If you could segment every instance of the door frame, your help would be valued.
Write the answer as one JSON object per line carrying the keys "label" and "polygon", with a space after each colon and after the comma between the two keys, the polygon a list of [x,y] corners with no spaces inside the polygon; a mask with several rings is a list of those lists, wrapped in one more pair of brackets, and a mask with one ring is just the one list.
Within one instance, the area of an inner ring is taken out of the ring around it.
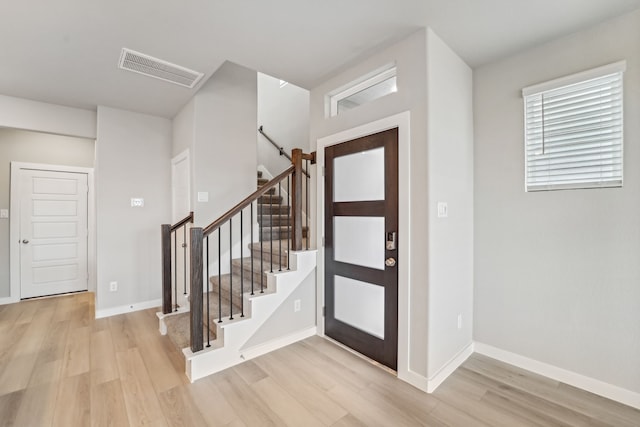
{"label": "door frame", "polygon": [[9,235],[10,245],[10,297],[0,298],[0,304],[17,303],[21,298],[20,275],[20,205],[19,182],[20,170],[38,170],[56,172],[83,173],[87,174],[88,188],[88,216],[87,220],[88,234],[87,257],[89,279],[87,285],[89,291],[95,291],[96,287],[96,236],[94,172],[94,168],[19,162],[13,161],[10,164],[11,177],[10,186],[10,230]]}
{"label": "door frame", "polygon": [[[410,289],[410,254],[409,250],[411,242],[410,213],[410,111],[401,113],[378,120],[324,137],[317,140],[316,153],[317,170],[316,183],[316,221],[315,228],[319,243],[323,243],[324,237],[325,186],[323,173],[325,164],[324,150],[326,147],[398,127],[398,237],[398,258],[403,260],[398,266],[398,349],[397,370],[398,378],[413,384],[412,377],[409,367]],[[325,253],[323,244],[317,244],[318,251],[316,275],[317,279],[317,316],[316,314],[318,335],[324,336],[324,319],[323,308],[325,304],[324,292],[325,274]]]}

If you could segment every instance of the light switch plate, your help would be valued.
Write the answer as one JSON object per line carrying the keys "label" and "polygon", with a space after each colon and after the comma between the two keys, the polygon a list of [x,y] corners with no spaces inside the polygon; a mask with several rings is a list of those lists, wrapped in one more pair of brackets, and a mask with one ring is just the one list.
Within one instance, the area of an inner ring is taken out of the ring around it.
{"label": "light switch plate", "polygon": [[144,199],[142,198],[131,198],[131,207],[144,207]]}
{"label": "light switch plate", "polygon": [[9,210],[7,209],[0,209],[0,218],[8,218],[9,216]]}
{"label": "light switch plate", "polygon": [[447,202],[438,202],[437,207],[437,216],[440,217],[448,217],[448,206]]}
{"label": "light switch plate", "polygon": [[209,200],[209,196],[208,192],[198,192],[197,194],[197,198],[198,202],[208,202]]}

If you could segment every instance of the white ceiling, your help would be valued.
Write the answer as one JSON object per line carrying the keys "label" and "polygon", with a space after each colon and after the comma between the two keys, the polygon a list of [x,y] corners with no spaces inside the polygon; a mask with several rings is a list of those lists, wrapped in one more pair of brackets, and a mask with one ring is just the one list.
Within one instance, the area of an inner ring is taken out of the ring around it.
{"label": "white ceiling", "polygon": [[472,68],[640,7],[639,0],[56,0],[5,0],[0,15],[0,94],[90,109],[102,104],[172,118],[196,91],[117,69],[121,48],[125,47],[205,73],[207,79],[226,59],[310,89],[335,70],[383,45],[400,39],[421,27],[431,26]]}

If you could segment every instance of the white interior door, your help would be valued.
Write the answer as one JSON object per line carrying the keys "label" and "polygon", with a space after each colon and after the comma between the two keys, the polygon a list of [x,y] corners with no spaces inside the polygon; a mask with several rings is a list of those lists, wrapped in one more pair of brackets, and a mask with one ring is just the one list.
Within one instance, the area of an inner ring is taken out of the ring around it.
{"label": "white interior door", "polygon": [[172,159],[172,222],[175,223],[189,215],[191,210],[190,203],[190,166],[189,151],[187,150]]}
{"label": "white interior door", "polygon": [[20,185],[19,189],[20,209],[20,276],[21,298],[25,298],[88,290],[88,175],[84,173],[75,173],[44,170],[21,169],[19,173]]}

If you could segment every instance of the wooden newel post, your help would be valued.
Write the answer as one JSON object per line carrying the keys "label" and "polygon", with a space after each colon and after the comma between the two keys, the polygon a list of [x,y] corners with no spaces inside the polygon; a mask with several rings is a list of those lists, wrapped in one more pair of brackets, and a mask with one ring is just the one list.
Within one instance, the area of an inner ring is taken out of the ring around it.
{"label": "wooden newel post", "polygon": [[292,250],[297,251],[302,250],[302,203],[303,173],[302,166],[303,154],[301,149],[296,148],[292,150],[292,162],[294,169],[292,179],[291,200],[293,213],[292,211]]}
{"label": "wooden newel post", "polygon": [[162,272],[162,311],[164,315],[172,312],[172,294],[171,271],[172,273],[171,264],[171,226],[168,224],[162,224],[161,227]]}
{"label": "wooden newel post", "polygon": [[191,351],[194,353],[203,349],[203,228],[192,228],[190,232],[190,247],[191,251],[190,272],[190,343]]}

